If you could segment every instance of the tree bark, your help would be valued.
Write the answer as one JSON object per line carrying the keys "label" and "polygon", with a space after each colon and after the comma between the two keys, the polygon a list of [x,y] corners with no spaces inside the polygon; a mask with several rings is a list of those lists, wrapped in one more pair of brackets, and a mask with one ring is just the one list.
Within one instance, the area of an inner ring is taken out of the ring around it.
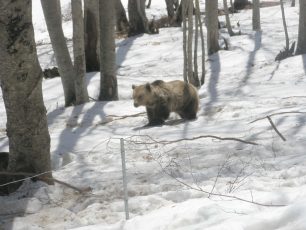
{"label": "tree bark", "polygon": [[284,9],[283,0],[280,0],[280,4],[281,8],[282,16],[283,25],[285,34],[286,44],[286,50],[289,50],[289,38],[286,22],[285,13]]}
{"label": "tree bark", "polygon": [[300,0],[299,3],[299,8],[300,6],[299,13],[299,23],[298,36],[298,40],[297,45],[296,54],[305,54],[306,52],[306,1],[304,0]]}
{"label": "tree bark", "polygon": [[86,73],[85,55],[84,42],[84,25],[82,5],[82,0],[72,0],[71,3],[72,16],[73,26],[73,47],[74,61],[75,81],[76,103],[77,105],[85,103],[89,101],[85,75]]}
{"label": "tree bark", "polygon": [[176,17],[175,1],[173,0],[165,0],[166,4],[167,11],[168,17],[169,22],[170,26],[177,26]]}
{"label": "tree bark", "polygon": [[182,0],[181,2],[182,6],[181,11],[182,16],[183,30],[183,54],[184,58],[183,71],[183,78],[185,82],[188,82],[188,67],[187,60],[188,62],[187,44],[187,29],[186,18],[187,0]]}
{"label": "tree bark", "polygon": [[[35,44],[31,11],[31,0],[27,0],[19,1],[11,0],[0,2],[0,76],[0,81],[7,117],[7,135],[9,139],[9,156],[8,171],[13,172],[22,172],[35,173],[50,172],[45,175],[52,178],[50,158],[50,138],[47,125],[46,110],[43,102],[42,89],[42,71],[39,65]],[[17,189],[14,185],[10,191]]]}
{"label": "tree bark", "polygon": [[129,24],[124,7],[123,6],[121,0],[115,0],[116,19],[116,28],[118,32],[125,33],[129,31]]}
{"label": "tree bark", "polygon": [[60,0],[41,0],[41,4],[43,9],[44,16],[54,52],[60,75],[61,75],[65,98],[65,106],[69,106],[75,103],[76,99],[74,83],[74,75],[75,75],[70,55],[67,46],[62,27],[61,15]]}
{"label": "tree bark", "polygon": [[205,48],[204,35],[202,22],[200,13],[200,9],[199,0],[195,0],[196,6],[196,16],[198,20],[200,31],[201,44],[202,52],[202,62],[201,60],[202,66],[202,73],[200,81],[200,82],[202,86],[205,82],[205,71],[206,73],[205,66]]}
{"label": "tree bark", "polygon": [[234,9],[236,10],[240,10],[245,8],[249,3],[248,0],[235,0],[233,6],[234,4]]}
{"label": "tree bark", "polygon": [[253,5],[252,16],[252,20],[253,30],[255,31],[259,31],[261,30],[260,15],[260,0],[253,0]]}
{"label": "tree bark", "polygon": [[99,21],[99,0],[85,0],[84,3],[84,15],[85,37],[85,48],[86,68],[86,72],[100,71],[100,63],[99,56],[100,48]]}
{"label": "tree bark", "polygon": [[295,0],[292,0],[291,5],[291,7],[295,7]]}
{"label": "tree bark", "polygon": [[150,8],[151,4],[151,0],[149,0],[147,6],[145,7]]}
{"label": "tree bark", "polygon": [[205,7],[207,18],[207,45],[208,55],[210,55],[218,51],[219,49],[218,36],[219,38],[218,23],[218,1],[213,0],[213,1],[206,0],[205,3],[206,7]]}
{"label": "tree bark", "polygon": [[230,36],[234,36],[235,34],[232,29],[230,20],[229,16],[229,12],[227,2],[227,0],[223,0],[224,9],[225,13],[226,23],[227,29]]}
{"label": "tree bark", "polygon": [[107,101],[118,100],[118,91],[116,73],[116,66],[115,43],[115,19],[114,14],[115,8],[114,1],[104,0],[100,0],[99,6],[100,24],[100,67],[101,71],[100,80],[100,89],[99,100]]}
{"label": "tree bark", "polygon": [[145,10],[145,0],[129,0],[128,3],[128,12],[130,24],[130,28],[129,35],[132,36],[143,33],[149,33],[149,26],[148,21],[146,17]]}

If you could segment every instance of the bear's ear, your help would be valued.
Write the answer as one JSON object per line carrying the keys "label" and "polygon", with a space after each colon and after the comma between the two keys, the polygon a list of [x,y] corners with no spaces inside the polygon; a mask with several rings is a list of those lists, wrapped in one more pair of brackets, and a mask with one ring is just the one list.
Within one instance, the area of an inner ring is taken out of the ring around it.
{"label": "bear's ear", "polygon": [[137,88],[136,87],[133,83],[132,88],[133,89]]}
{"label": "bear's ear", "polygon": [[147,83],[146,85],[146,89],[150,92],[151,91],[151,87],[150,83]]}

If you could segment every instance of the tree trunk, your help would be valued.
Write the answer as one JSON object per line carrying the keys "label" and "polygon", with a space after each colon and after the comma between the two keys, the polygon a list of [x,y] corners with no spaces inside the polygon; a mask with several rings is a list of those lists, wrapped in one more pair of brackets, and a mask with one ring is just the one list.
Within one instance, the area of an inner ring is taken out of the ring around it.
{"label": "tree trunk", "polygon": [[248,0],[235,0],[233,6],[234,4],[234,9],[236,10],[240,10],[245,8],[249,3]]}
{"label": "tree trunk", "polygon": [[[46,110],[43,103],[42,90],[42,72],[37,57],[31,11],[31,0],[16,1],[12,0],[0,3],[0,77],[0,81],[7,117],[7,135],[9,139],[9,156],[8,171],[15,172],[42,173],[42,172],[49,172],[45,175],[52,178],[50,158],[50,138],[47,125]],[[15,185],[11,190],[17,189]]]}
{"label": "tree trunk", "polygon": [[130,24],[130,28],[129,35],[131,36],[143,33],[149,33],[149,26],[148,21],[146,17],[145,10],[145,0],[129,0],[128,3],[128,12]]}
{"label": "tree trunk", "polygon": [[188,82],[188,77],[187,79],[188,73],[188,67],[187,60],[188,62],[187,44],[187,31],[186,18],[187,0],[182,0],[181,3],[182,4],[181,11],[182,16],[183,30],[183,54],[184,58],[183,71],[183,78],[185,82]]}
{"label": "tree trunk", "polygon": [[289,50],[289,38],[287,28],[285,14],[284,9],[283,0],[280,0],[280,4],[281,8],[282,16],[283,25],[285,34],[286,44],[286,50]]}
{"label": "tree trunk", "polygon": [[86,68],[86,72],[100,71],[100,64],[99,55],[100,49],[99,26],[99,0],[85,0],[84,3],[84,14],[85,36],[85,48]]}
{"label": "tree trunk", "polygon": [[145,7],[150,8],[151,4],[151,0],[149,0],[147,6]]}
{"label": "tree trunk", "polygon": [[292,0],[291,5],[291,7],[295,7],[295,0]]}
{"label": "tree trunk", "polygon": [[207,45],[208,55],[210,55],[218,51],[219,50],[218,35],[219,37],[218,24],[218,1],[212,1],[207,0],[205,3],[206,7],[205,7],[207,18]]}
{"label": "tree trunk", "polygon": [[182,7],[184,0],[181,0],[180,4],[178,5],[177,5],[175,18],[174,19],[173,26],[175,26],[180,27],[183,21],[183,17],[182,8],[184,7]]}
{"label": "tree trunk", "polygon": [[298,36],[298,40],[297,45],[296,54],[305,54],[306,52],[306,1],[304,0],[300,0],[299,3],[299,8],[300,6],[299,13],[299,23]]}
{"label": "tree trunk", "polygon": [[[194,72],[193,77],[196,79],[198,79],[198,47],[199,28],[199,21],[197,15],[197,6],[195,6],[195,18],[194,16],[195,24],[195,28],[194,45],[194,53],[193,57]],[[198,80],[198,85],[196,86],[200,86],[200,82]]]}
{"label": "tree trunk", "polygon": [[188,62],[187,60],[188,65],[187,70],[188,68],[188,82],[189,82],[194,85],[195,85],[195,82],[193,76],[193,57],[192,53],[193,41],[193,0],[187,0],[188,17],[188,29],[187,48],[187,56]]}
{"label": "tree trunk", "polygon": [[77,105],[85,103],[89,101],[85,75],[86,73],[85,55],[84,44],[84,25],[82,5],[82,0],[71,0],[71,5],[73,25],[73,46],[74,62],[75,80],[76,102]]}
{"label": "tree trunk", "polygon": [[253,30],[255,31],[259,31],[261,30],[260,15],[260,0],[253,0],[253,4],[252,19]]}
{"label": "tree trunk", "polygon": [[114,1],[104,0],[100,0],[99,6],[100,24],[100,67],[101,71],[100,88],[99,100],[108,101],[114,100],[118,100],[118,91],[116,73],[116,66],[115,43],[115,19],[114,14],[115,8]]}
{"label": "tree trunk", "polygon": [[175,7],[175,1],[173,0],[165,0],[167,9],[168,17],[169,22],[170,26],[177,26],[176,18]]}
{"label": "tree trunk", "polygon": [[115,0],[116,19],[116,28],[118,32],[125,33],[129,31],[129,23],[126,14],[125,10],[121,2],[121,0]]}
{"label": "tree trunk", "polygon": [[58,67],[61,77],[63,85],[65,97],[65,106],[69,106],[75,103],[76,98],[75,94],[74,81],[74,75],[75,75],[70,55],[67,47],[66,40],[62,28],[61,14],[60,1],[58,0],[41,0],[42,7],[49,34],[54,52]]}
{"label": "tree trunk", "polygon": [[202,86],[205,82],[205,71],[206,73],[205,66],[205,49],[204,34],[203,30],[201,17],[200,12],[199,0],[195,0],[196,6],[196,16],[198,20],[200,31],[201,42],[202,54],[202,62],[201,60],[202,66],[202,73],[200,82]]}
{"label": "tree trunk", "polygon": [[234,36],[235,34],[232,29],[230,20],[229,16],[229,12],[227,4],[227,0],[223,0],[224,9],[225,13],[226,23],[227,29],[230,36]]}

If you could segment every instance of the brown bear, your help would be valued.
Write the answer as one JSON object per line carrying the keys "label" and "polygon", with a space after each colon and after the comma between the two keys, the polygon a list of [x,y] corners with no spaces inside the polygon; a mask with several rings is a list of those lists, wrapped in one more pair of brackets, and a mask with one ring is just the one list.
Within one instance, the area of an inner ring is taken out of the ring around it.
{"label": "brown bear", "polygon": [[189,120],[195,119],[199,106],[199,97],[196,88],[192,85],[183,81],[177,80],[166,82],[160,80],[156,80],[156,81],[138,86],[132,85],[133,93],[134,107],[142,106],[146,106],[146,108],[149,124],[148,122],[147,126],[151,126],[162,125],[169,116],[171,112],[175,112],[180,115],[180,117],[184,119]]}

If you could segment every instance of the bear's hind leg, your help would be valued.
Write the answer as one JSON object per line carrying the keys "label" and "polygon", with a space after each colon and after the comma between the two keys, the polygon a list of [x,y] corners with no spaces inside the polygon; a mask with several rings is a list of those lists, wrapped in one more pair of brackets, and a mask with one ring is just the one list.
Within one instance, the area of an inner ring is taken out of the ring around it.
{"label": "bear's hind leg", "polygon": [[184,112],[180,112],[178,113],[182,119],[189,120],[193,120],[197,118],[195,117],[197,117],[195,112],[189,111],[182,111]]}
{"label": "bear's hind leg", "polygon": [[196,119],[197,115],[197,108],[196,101],[192,101],[188,103],[188,105],[183,108],[183,110],[178,112],[178,113],[181,117],[182,118],[188,120],[192,120]]}

